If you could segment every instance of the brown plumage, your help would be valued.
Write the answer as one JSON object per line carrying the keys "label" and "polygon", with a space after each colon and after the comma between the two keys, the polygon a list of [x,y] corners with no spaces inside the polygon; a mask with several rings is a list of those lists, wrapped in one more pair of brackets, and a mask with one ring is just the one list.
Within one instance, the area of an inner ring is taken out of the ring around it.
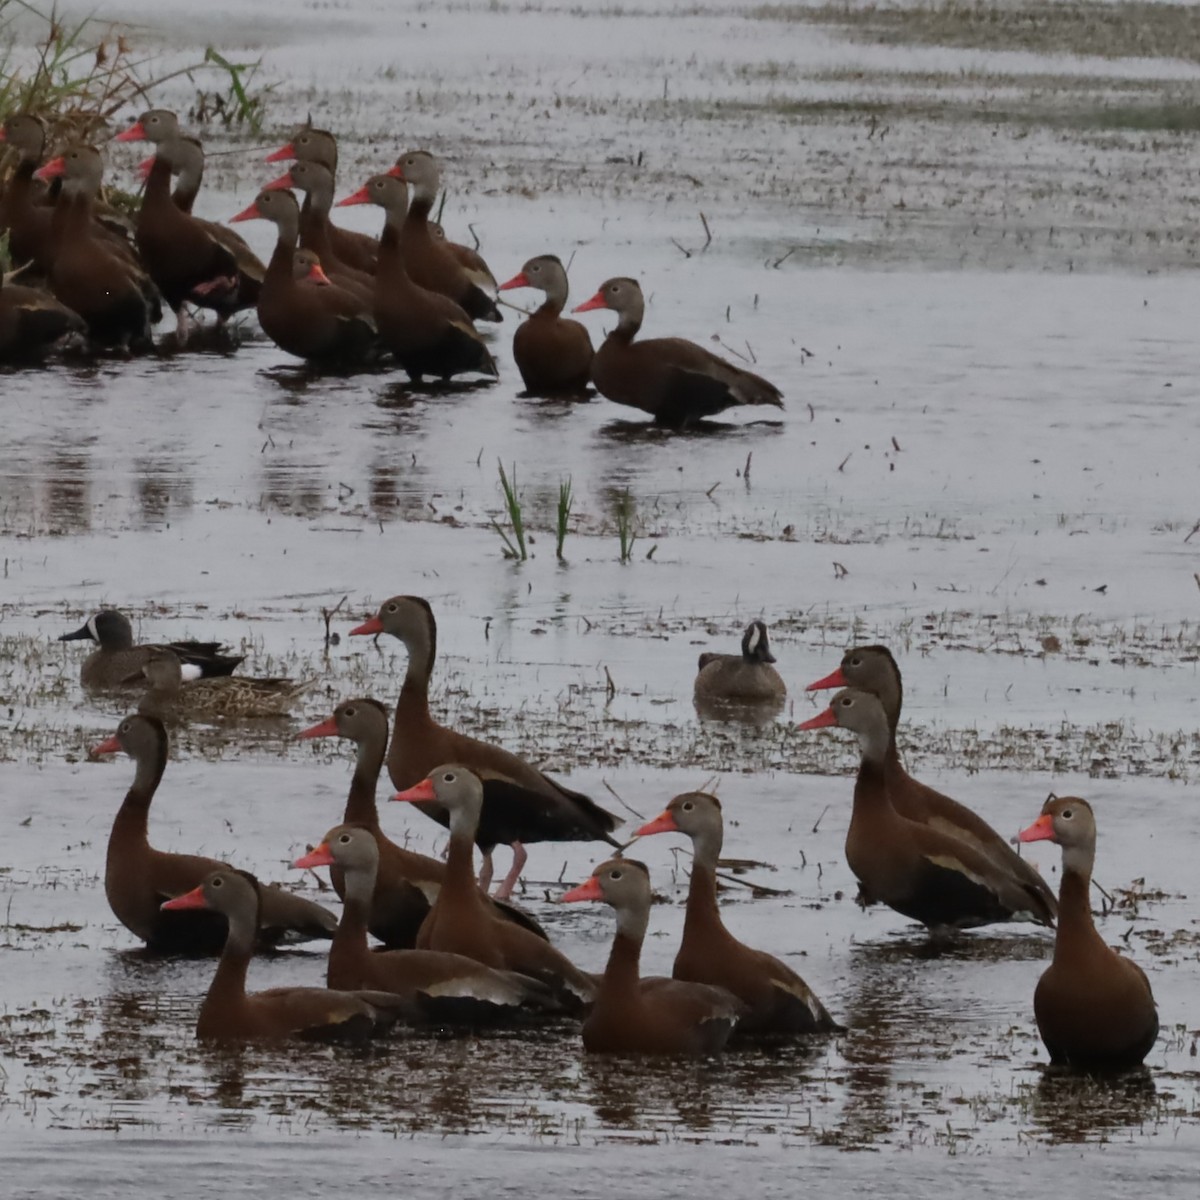
{"label": "brown plumage", "polygon": [[257,306],[259,321],[268,337],[288,353],[316,363],[340,366],[355,366],[367,361],[377,343],[375,324],[361,300],[337,286],[320,286],[306,279],[295,279],[294,256],[297,249],[300,214],[299,203],[289,190],[262,191],[254,202],[231,220],[268,219],[277,225],[277,242],[267,268]]}
{"label": "brown plumage", "polygon": [[675,796],[661,815],[638,830],[638,836],[675,832],[685,834],[692,840],[693,858],[682,941],[674,963],[673,978],[722,987],[740,999],[749,1008],[738,1024],[738,1034],[800,1034],[833,1032],[842,1030],[801,977],[778,958],[744,945],[726,930],[718,905],[716,872],[723,841],[723,824],[720,802],[708,793],[694,792]]}
{"label": "brown plumage", "polygon": [[[327,167],[336,181],[338,161],[336,140],[331,132],[313,128],[310,123],[300,128],[290,142],[267,157],[267,162],[275,163],[284,161],[315,162]],[[328,232],[336,259],[355,270],[371,274],[375,272],[379,245],[376,239],[360,232],[343,229],[331,223]],[[305,208],[309,207],[311,201],[306,197]]]}
{"label": "brown plumage", "polygon": [[1053,961],[1039,979],[1034,996],[1035,1020],[1052,1062],[1086,1071],[1119,1071],[1140,1065],[1153,1046],[1159,1030],[1159,1019],[1150,983],[1140,967],[1108,946],[1094,927],[1089,898],[1096,839],[1095,815],[1087,802],[1077,797],[1049,797],[1038,820],[1019,835],[1021,842],[1051,840],[1063,848],[1058,918]]}
{"label": "brown plumage", "polygon": [[0,197],[0,232],[8,231],[10,257],[16,267],[29,265],[29,275],[44,278],[48,276],[53,260],[51,225],[54,207],[48,204],[44,184],[33,176],[43,160],[46,144],[46,126],[41,118],[31,114],[16,114],[7,118],[0,130],[0,142],[16,151],[17,163]]}
{"label": "brown plumage", "polygon": [[498,916],[476,884],[472,859],[484,792],[479,778],[463,765],[441,765],[415,786],[397,793],[392,799],[407,801],[436,801],[449,813],[450,835],[444,883],[418,935],[417,948],[463,955],[498,970],[512,971],[535,978],[551,989],[565,1008],[577,1009],[594,995],[594,982],[548,942],[525,929]]}
{"label": "brown plumage", "polygon": [[513,340],[513,354],[528,394],[534,396],[581,395],[587,391],[594,353],[589,333],[581,323],[561,317],[569,295],[566,270],[555,255],[543,255],[528,260],[518,274],[499,287],[501,291],[516,288],[537,288],[545,294],[545,302],[516,328]]}
{"label": "brown plumage", "polygon": [[505,971],[499,971],[461,955],[428,950],[405,949],[371,950],[368,945],[368,920],[377,890],[376,875],[380,854],[373,832],[359,825],[344,823],[330,830],[314,850],[296,860],[293,866],[310,869],[326,865],[341,875],[345,905],[329,954],[327,985],[333,989],[372,988],[402,995],[424,1019],[441,1023],[487,1024],[508,1020],[524,1010],[541,1011],[554,1006],[547,989],[535,979]]}
{"label": "brown plumage", "polygon": [[[136,775],[115,818],[108,844],[105,878],[105,894],[117,919],[152,950],[161,953],[210,954],[220,952],[225,940],[225,921],[211,913],[164,914],[161,904],[198,886],[210,872],[227,869],[225,864],[210,858],[155,850],[148,842],[148,813],[166,766],[168,755],[168,736],[160,720],[137,715],[124,718],[115,735],[92,749],[92,755],[123,751],[135,760]],[[313,902],[270,886],[262,890],[261,918],[257,938],[261,945],[332,938],[337,923],[334,915]]]}
{"label": "brown plumage", "polygon": [[446,241],[435,238],[430,228],[429,217],[440,183],[440,167],[432,155],[422,149],[403,153],[392,171],[410,187],[412,198],[400,231],[400,239],[409,275],[418,286],[443,294],[456,302],[472,320],[502,321],[503,317],[493,298],[489,296],[447,246]]}
{"label": "brown plumage", "polygon": [[741,653],[737,655],[706,653],[700,655],[694,689],[695,700],[731,704],[757,704],[781,706],[786,697],[786,685],[774,665],[776,659],[771,651],[766,624],[757,620],[750,623],[743,634]]}
{"label": "brown plumage", "polygon": [[329,168],[315,161],[298,161],[283,175],[269,183],[264,190],[294,189],[303,193],[305,197],[300,216],[299,245],[316,254],[331,282],[354,294],[369,309],[373,303],[375,284],[374,273],[359,270],[345,263],[337,256],[332,237],[333,228],[329,215],[334,199],[334,176]]}
{"label": "brown plumage", "polygon": [[80,675],[84,689],[104,691],[140,686],[142,681],[141,671],[147,661],[159,650],[166,649],[175,654],[181,662],[197,669],[202,677],[230,675],[243,660],[243,656],[224,653],[225,647],[219,642],[177,641],[166,644],[135,644],[132,626],[127,616],[116,609],[102,609],[89,618],[80,629],[60,636],[57,641],[89,640],[98,643],[97,648],[82,663]]}
{"label": "brown plumage", "polygon": [[[351,699],[339,705],[332,716],[297,735],[302,739],[337,736],[353,741],[358,749],[343,820],[371,832],[377,846],[376,881],[368,919],[369,932],[389,947],[413,948],[420,928],[440,890],[447,869],[443,861],[398,846],[381,829],[375,794],[388,743],[389,721],[386,707],[372,699]],[[545,934],[535,918],[511,904],[492,899],[491,904],[501,916],[522,925],[544,938]],[[345,896],[345,884],[340,866],[331,867],[331,879],[339,896]]]}
{"label": "brown plumage", "polygon": [[0,273],[0,363],[37,362],[65,338],[71,335],[86,336],[87,327],[80,316],[43,289],[8,283]]}
{"label": "brown plumage", "polygon": [[919,824],[899,815],[888,798],[885,769],[889,739],[888,721],[880,699],[865,691],[845,689],[836,694],[826,712],[800,725],[801,730],[836,725],[858,734],[862,757],[855,785],[851,819],[846,841],[846,859],[867,896],[931,928],[963,929],[1000,922],[1026,920],[1045,925],[1050,922],[1040,891],[1012,872],[1001,868],[972,844],[930,826]]}
{"label": "brown plumage", "polygon": [[721,1051],[747,1007],[724,987],[661,977],[640,978],[639,962],[648,922],[652,896],[648,871],[642,863],[618,857],[596,867],[590,880],[562,896],[563,902],[593,900],[607,902],[616,912],[617,928],[609,958],[592,1008],[582,1027],[583,1047],[589,1052],[666,1055],[702,1055]]}
{"label": "brown plumage", "polygon": [[880,698],[890,730],[884,768],[886,788],[891,805],[900,816],[966,841],[994,862],[997,868],[1019,880],[1035,899],[1038,914],[1044,923],[1052,924],[1058,907],[1053,892],[1035,867],[1016,853],[1010,844],[974,811],[911,777],[902,764],[897,747],[896,732],[902,708],[903,692],[901,674],[893,656],[883,645],[854,647],[845,653],[838,670],[808,686],[807,691],[851,687],[869,692]]}
{"label": "brown plumage", "polygon": [[618,313],[618,326],[605,338],[592,363],[592,380],[599,392],[610,400],[642,410],[664,425],[680,427],[739,405],[767,405],[783,408],[781,392],[764,378],[725,361],[695,343],[677,338],[634,340],[642,324],[645,300],[636,280],[616,277],[605,282],[591,299],[572,310],[577,313],[606,307]]}
{"label": "brown plumage", "polygon": [[245,983],[265,894],[253,876],[227,867],[210,872],[197,887],[162,904],[167,915],[218,914],[229,928],[217,969],[199,1012],[195,1034],[199,1039],[232,1043],[297,1037],[319,1040],[360,1040],[386,1031],[408,1007],[404,999],[386,992],[362,990],[341,991],[308,987],[279,987],[256,993],[246,993]]}
{"label": "brown plumage", "polygon": [[466,313],[450,297],[418,285],[410,275],[400,230],[407,204],[407,188],[402,179],[392,175],[376,175],[364,187],[338,203],[344,205],[371,203],[384,208],[385,220],[375,277],[374,314],[382,341],[413,381],[418,382],[426,375],[447,379],[459,374],[477,372],[494,377],[498,374],[494,361]]}
{"label": "brown plumage", "polygon": [[444,243],[447,249],[464,268],[472,282],[489,294],[495,293],[498,289],[497,281],[486,261],[476,249],[449,240],[442,226],[430,220],[429,229],[432,237],[436,240]]}
{"label": "brown plumage", "polygon": [[34,173],[45,180],[61,175],[63,182],[51,221],[51,235],[55,246],[48,279],[55,296],[87,322],[89,339],[103,346],[144,349],[151,345],[150,327],[163,315],[156,289],[143,271],[131,264],[124,252],[119,251],[110,239],[95,232],[93,203],[102,179],[102,162],[99,152],[91,146],[73,146]]}
{"label": "brown plumage", "polygon": [[196,720],[230,720],[286,717],[300,696],[314,684],[315,680],[298,682],[287,678],[259,678],[240,675],[230,675],[185,680],[182,661],[172,650],[162,648],[154,651],[142,666],[140,672],[148,686],[138,705],[138,712],[169,723]]}
{"label": "brown plumage", "polygon": [[[435,722],[429,710],[429,684],[436,656],[436,623],[429,603],[420,597],[396,596],[384,602],[376,616],[351,631],[352,635],[387,633],[403,642],[408,654],[407,670],[395,713],[395,727],[387,761],[390,778],[397,788],[412,787],[442,761],[462,762],[483,780],[484,804],[476,841],[487,857],[496,844],[514,845],[514,864],[498,895],[509,896],[525,860],[522,843],[536,841],[602,840],[619,845],[610,835],[619,821],[584,794],[571,791],[506,750],[458,733]],[[431,818],[446,826],[450,817],[443,806],[433,804],[420,806]],[[490,863],[485,857],[485,880],[490,879]]]}

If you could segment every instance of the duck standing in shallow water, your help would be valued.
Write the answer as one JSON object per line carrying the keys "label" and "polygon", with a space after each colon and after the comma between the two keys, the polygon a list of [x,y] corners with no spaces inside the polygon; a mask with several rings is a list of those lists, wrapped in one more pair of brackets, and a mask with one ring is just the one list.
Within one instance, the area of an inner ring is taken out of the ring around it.
{"label": "duck standing in shallow water", "polygon": [[537,288],[545,294],[545,302],[516,328],[513,340],[513,355],[529,396],[539,397],[586,394],[590,379],[594,352],[590,336],[582,323],[561,316],[569,298],[566,270],[555,255],[543,255],[528,260],[518,274],[499,286],[500,291],[521,288]]}
{"label": "duck standing in shallow water", "polygon": [[781,391],[764,378],[731,364],[695,343],[675,337],[635,341],[644,317],[644,298],[639,284],[631,278],[614,278],[603,283],[591,299],[573,309],[575,313],[607,308],[618,313],[618,326],[607,335],[592,364],[592,380],[599,392],[612,401],[642,410],[667,427],[682,427],[740,405],[766,405],[783,408]]}
{"label": "duck standing in shallow water", "polygon": [[1049,839],[1062,847],[1062,874],[1053,962],[1040,978],[1034,993],[1035,1020],[1052,1062],[1087,1071],[1119,1071],[1140,1065],[1158,1038],[1159,1019],[1148,977],[1135,963],[1111,949],[1095,930],[1088,898],[1095,853],[1096,823],[1089,803],[1075,797],[1052,797],[1044,805],[1040,818],[1018,835],[1022,843]]}
{"label": "duck standing in shallow water", "polygon": [[774,666],[776,659],[771,650],[767,628],[764,622],[757,620],[750,623],[743,634],[740,655],[705,653],[700,655],[694,690],[696,703],[734,704],[760,704],[780,707],[787,695],[786,684]]}

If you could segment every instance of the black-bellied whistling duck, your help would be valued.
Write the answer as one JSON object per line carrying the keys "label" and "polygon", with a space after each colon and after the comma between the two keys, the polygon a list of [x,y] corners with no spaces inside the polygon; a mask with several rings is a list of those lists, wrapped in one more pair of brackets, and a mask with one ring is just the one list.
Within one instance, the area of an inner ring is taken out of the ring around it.
{"label": "black-bellied whistling duck", "polygon": [[594,351],[589,334],[581,323],[561,317],[568,298],[568,282],[566,272],[560,260],[555,255],[543,255],[528,260],[518,274],[500,286],[500,291],[518,288],[537,288],[545,294],[545,302],[516,329],[513,340],[513,354],[527,391],[531,396],[548,396],[585,393],[589,382]]}
{"label": "black-bellied whistling duck", "polygon": [[259,321],[267,335],[286,352],[314,362],[350,366],[360,364],[369,357],[377,342],[375,322],[357,297],[336,286],[315,286],[306,279],[296,280],[294,270],[301,210],[293,193],[285,190],[262,191],[253,203],[230,220],[266,219],[275,223],[278,231],[277,242],[267,268],[257,306]]}
{"label": "black-bellied whistling duck", "polygon": [[498,916],[476,884],[472,858],[483,801],[483,787],[478,777],[464,766],[451,764],[438,767],[416,785],[395,794],[394,801],[436,802],[449,812],[450,839],[444,881],[437,898],[418,934],[417,948],[460,954],[496,969],[532,976],[551,988],[565,1006],[575,1008],[591,1000],[594,993],[594,981],[545,940],[522,927]]}
{"label": "black-bellied whistling duck", "polygon": [[725,987],[662,977],[640,978],[639,962],[649,918],[652,896],[648,870],[640,861],[616,857],[597,866],[588,881],[562,895],[562,902],[603,901],[615,909],[617,926],[610,955],[592,1008],[581,1029],[584,1046],[588,1052],[669,1055],[702,1055],[721,1051],[747,1007]]}
{"label": "black-bellied whistling duck", "polygon": [[618,313],[617,327],[605,338],[592,363],[592,382],[605,398],[649,413],[659,423],[677,428],[741,405],[767,405],[783,408],[781,392],[767,380],[728,362],[695,343],[679,338],[634,340],[641,327],[644,313],[644,298],[639,284],[631,278],[614,278],[604,282],[592,298],[572,310],[576,313],[606,308]]}
{"label": "black-bellied whistling duck", "polygon": [[[389,634],[402,642],[408,654],[407,669],[395,712],[395,726],[387,761],[390,778],[397,788],[409,788],[424,778],[440,762],[453,761],[462,763],[483,780],[484,804],[476,839],[486,858],[480,885],[489,886],[491,873],[490,852],[496,844],[508,844],[514,848],[514,865],[497,893],[504,898],[510,895],[526,859],[522,843],[537,841],[602,840],[619,847],[611,835],[619,820],[585,795],[566,788],[511,753],[437,724],[429,711],[429,684],[436,656],[437,625],[428,601],[418,597],[396,596],[384,602],[375,616],[351,631],[351,636]],[[434,803],[421,809],[444,826],[450,822],[445,808]]]}
{"label": "black-bellied whistling duck", "polygon": [[[375,890],[369,916],[369,932],[391,948],[410,948],[415,945],[418,931],[439,891],[445,875],[445,863],[396,845],[381,829],[374,790],[384,763],[389,733],[389,720],[386,708],[374,699],[351,699],[339,705],[332,716],[298,734],[301,739],[341,736],[354,742],[358,750],[343,820],[370,831],[378,846]],[[509,903],[491,901],[500,915],[523,925],[540,936],[546,936],[535,919]],[[333,866],[330,877],[339,896],[345,896],[341,867]]]}
{"label": "black-bellied whistling duck", "polygon": [[9,283],[0,272],[0,363],[37,362],[61,340],[73,334],[86,338],[87,326],[79,316],[49,293],[40,289]]}
{"label": "black-bellied whistling duck", "polygon": [[682,941],[673,966],[673,978],[722,987],[737,996],[749,1009],[738,1025],[739,1034],[800,1034],[834,1032],[842,1030],[797,972],[770,954],[747,947],[730,934],[723,923],[718,903],[716,872],[723,841],[723,824],[720,802],[711,794],[695,792],[675,796],[662,814],[636,831],[639,837],[671,832],[687,834],[693,844],[693,858]]}
{"label": "black-bellied whistling duck", "polygon": [[224,654],[225,647],[217,642],[177,641],[165,644],[135,644],[132,626],[127,616],[116,609],[103,609],[94,614],[80,629],[60,636],[57,641],[91,640],[99,645],[84,661],[81,667],[81,685],[88,690],[106,690],[140,685],[139,672],[153,654],[160,649],[169,649],[186,665],[197,669],[200,677],[231,675],[245,656]]}
{"label": "black-bellied whistling duck", "polygon": [[696,700],[735,704],[764,704],[781,705],[786,697],[786,685],[774,665],[776,660],[771,650],[766,624],[759,619],[748,625],[743,635],[740,655],[705,653],[700,655],[694,693]]}
{"label": "black-bellied whistling duck", "polygon": [[376,274],[374,313],[382,340],[413,381],[419,382],[425,374],[447,379],[457,374],[476,372],[497,377],[496,365],[467,315],[451,298],[414,283],[407,269],[407,254],[399,231],[407,203],[407,188],[403,180],[390,174],[373,176],[363,188],[340,201],[339,205],[374,203],[385,210],[385,225],[381,239]]}
{"label": "black-bellied whistling duck", "polygon": [[[175,917],[162,914],[161,903],[195,888],[210,872],[226,869],[225,864],[207,857],[163,852],[151,847],[148,840],[148,813],[168,759],[168,737],[163,724],[155,718],[135,715],[123,719],[115,735],[93,748],[92,755],[124,752],[134,759],[137,773],[115,818],[108,844],[105,878],[106,897],[118,920],[153,951],[164,953],[212,954],[220,951],[225,941],[225,922],[212,914]],[[267,945],[332,937],[337,925],[335,916],[319,905],[274,887],[263,889],[258,942]]]}
{"label": "black-bellied whistling duck", "polygon": [[1110,948],[1095,929],[1089,899],[1096,840],[1095,814],[1087,802],[1076,797],[1049,797],[1038,819],[1017,836],[1022,843],[1049,839],[1062,847],[1062,873],[1053,961],[1039,979],[1034,996],[1035,1020],[1052,1062],[1087,1071],[1119,1071],[1140,1065],[1154,1044],[1159,1028],[1157,1009],[1147,976],[1134,962]]}
{"label": "black-bellied whistling duck", "polygon": [[298,161],[284,174],[266,185],[264,190],[294,189],[306,195],[301,208],[299,242],[301,247],[318,255],[324,270],[332,282],[358,296],[369,309],[373,302],[375,283],[374,274],[351,267],[338,258],[333,247],[332,226],[329,215],[334,199],[334,176],[329,168],[315,161]]}
{"label": "black-bellied whistling duck", "polygon": [[885,778],[889,731],[885,710],[878,697],[864,691],[846,688],[835,695],[828,710],[798,726],[802,730],[836,725],[858,734],[862,757],[854,789],[852,814],[846,841],[846,859],[867,896],[932,929],[962,929],[1017,920],[1049,925],[1053,921],[1039,890],[1012,872],[998,866],[974,845],[934,827],[917,823],[899,815],[890,802]]}
{"label": "black-bellied whistling duck", "polygon": [[53,260],[51,229],[53,208],[47,204],[43,185],[33,178],[44,157],[47,137],[45,123],[40,117],[30,114],[16,114],[7,118],[0,130],[0,144],[12,147],[17,155],[17,163],[0,198],[0,232],[8,231],[10,257],[14,266],[21,267],[27,264],[32,275],[44,278],[48,276]]}
{"label": "black-bellied whistling duck", "polygon": [[[232,247],[209,226],[177,206],[170,195],[171,179],[189,153],[199,148],[179,134],[173,114],[155,109],[115,139],[119,141],[153,140],[157,146],[136,226],[135,241],[145,267],[177,319],[177,336],[181,345],[186,344],[192,326],[185,305],[191,303],[215,309],[221,320],[256,303],[265,270],[256,258],[241,264]],[[160,124],[168,127],[169,133],[158,130]]]}
{"label": "black-bellied whistling duck", "polygon": [[1010,874],[1039,898],[1038,912],[1048,924],[1053,922],[1057,906],[1053,892],[1036,868],[1016,853],[1008,842],[974,811],[912,778],[905,769],[898,753],[896,734],[902,706],[903,692],[901,674],[893,656],[885,646],[853,647],[845,653],[838,669],[807,687],[807,691],[849,687],[869,692],[879,697],[888,721],[889,739],[885,763],[885,780],[890,804],[902,817],[944,832],[969,843],[993,861],[998,868]]}
{"label": "black-bellied whistling duck", "polygon": [[440,183],[440,169],[434,157],[426,151],[416,150],[403,153],[392,171],[410,187],[412,197],[399,234],[409,275],[417,285],[447,296],[459,304],[472,320],[502,321],[503,317],[493,298],[484,291],[448,248],[445,241],[436,239],[429,228],[429,218]]}
{"label": "black-bellied whistling duck", "polygon": [[372,831],[356,824],[342,824],[330,830],[314,850],[296,860],[293,865],[306,870],[328,865],[343,877],[344,909],[330,949],[326,983],[333,989],[372,988],[398,994],[413,1002],[427,1020],[475,1024],[505,1020],[524,1009],[544,1010],[554,1006],[547,989],[537,980],[513,972],[496,970],[462,955],[429,950],[393,949],[372,952],[368,944],[368,921],[375,894],[379,849]]}
{"label": "black-bellied whistling duck", "polygon": [[56,247],[48,279],[57,298],[78,313],[88,325],[89,338],[102,345],[147,348],[151,342],[150,329],[163,315],[157,293],[148,277],[114,249],[110,239],[97,234],[93,228],[93,200],[99,189],[103,170],[100,152],[89,146],[74,146],[35,172],[35,177],[45,179],[62,176],[62,190],[55,205],[51,228]]}
{"label": "black-bellied whistling duck", "polygon": [[[295,160],[302,162],[316,162],[326,167],[336,179],[338,163],[336,138],[331,132],[313,128],[310,123],[300,128],[289,143],[267,156],[266,162],[273,163]],[[329,234],[336,258],[350,268],[370,274],[375,272],[379,244],[375,238],[357,231],[343,229],[331,223]],[[306,196],[305,207],[311,203]]]}
{"label": "black-bellied whistling duck", "polygon": [[221,867],[207,874],[199,886],[160,904],[171,917],[204,914],[228,929],[218,967],[199,1012],[196,1035],[199,1039],[226,1042],[256,1041],[300,1037],[316,1039],[357,1040],[386,1031],[408,1007],[402,998],[378,991],[356,990],[339,991],[308,987],[280,987],[248,994],[245,989],[248,966],[255,950],[256,933],[267,894],[251,874]]}
{"label": "black-bellied whistling duck", "polygon": [[470,280],[490,295],[498,291],[497,282],[490,268],[478,250],[449,240],[443,228],[438,222],[429,221],[429,229],[432,237],[436,240],[444,243],[449,251],[465,269]]}
{"label": "black-bellied whistling duck", "polygon": [[312,686],[315,680],[298,682],[287,678],[260,678],[237,675],[184,679],[184,664],[173,651],[163,648],[153,652],[142,666],[141,673],[148,687],[138,704],[138,712],[169,723],[194,720],[229,720],[285,717],[302,694]]}

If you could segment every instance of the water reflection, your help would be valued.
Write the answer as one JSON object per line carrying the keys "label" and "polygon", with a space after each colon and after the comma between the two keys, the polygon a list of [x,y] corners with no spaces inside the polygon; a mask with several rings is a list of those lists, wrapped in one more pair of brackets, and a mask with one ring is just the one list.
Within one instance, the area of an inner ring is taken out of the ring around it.
{"label": "water reflection", "polygon": [[180,473],[169,460],[141,457],[134,460],[133,469],[136,502],[142,528],[163,524],[172,516],[178,516],[193,508],[193,479]]}
{"label": "water reflection", "polygon": [[1146,1067],[1112,1077],[1091,1077],[1055,1067],[1046,1067],[1032,1094],[1031,1112],[1036,1125],[1048,1135],[1048,1140],[1055,1144],[1074,1144],[1104,1139],[1108,1135],[1121,1130],[1135,1131],[1164,1118],[1154,1080]]}

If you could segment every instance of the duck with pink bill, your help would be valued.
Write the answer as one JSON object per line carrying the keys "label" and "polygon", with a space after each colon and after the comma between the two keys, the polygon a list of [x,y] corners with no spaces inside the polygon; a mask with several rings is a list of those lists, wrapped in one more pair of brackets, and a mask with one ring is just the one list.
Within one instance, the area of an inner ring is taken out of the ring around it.
{"label": "duck with pink bill", "polygon": [[1013,921],[1050,924],[1041,895],[1016,874],[998,866],[973,845],[938,828],[919,824],[897,813],[887,790],[886,765],[890,734],[885,710],[877,696],[857,689],[844,689],[834,697],[828,709],[798,726],[803,731],[837,726],[858,735],[861,757],[853,793],[853,805],[845,845],[847,861],[867,896],[934,930],[948,931]]}
{"label": "duck with pink bill", "polygon": [[1053,1063],[1089,1072],[1126,1070],[1140,1065],[1153,1046],[1159,1030],[1158,1014],[1149,980],[1139,966],[1107,945],[1094,926],[1089,897],[1096,842],[1096,818],[1090,805],[1081,798],[1049,796],[1038,819],[1017,835],[1021,844],[1049,840],[1062,847],[1062,873],[1053,961],[1039,979],[1034,995],[1034,1011],[1039,1032]]}
{"label": "duck with pink bill", "polygon": [[674,797],[662,814],[636,831],[638,837],[674,833],[686,835],[692,842],[693,856],[682,941],[674,962],[673,978],[723,987],[747,1005],[748,1010],[738,1024],[737,1035],[792,1035],[843,1031],[802,978],[778,958],[743,944],[725,928],[718,902],[717,868],[723,844],[722,807],[717,797],[703,792],[689,792]]}
{"label": "duck with pink bill", "polygon": [[616,931],[607,964],[594,1003],[582,1029],[584,1048],[593,1053],[697,1056],[720,1052],[748,1008],[724,987],[661,977],[640,977],[640,958],[649,920],[652,896],[649,872],[643,863],[616,857],[597,866],[588,880],[561,896],[562,903],[589,901],[608,903],[616,913]]}
{"label": "duck with pink bill", "polygon": [[910,776],[904,767],[897,745],[897,734],[903,699],[903,685],[899,667],[890,651],[882,645],[855,646],[845,652],[837,670],[807,686],[806,691],[851,687],[876,695],[883,707],[890,731],[884,766],[887,795],[898,815],[966,842],[994,863],[996,868],[1017,878],[1036,900],[1036,910],[1046,924],[1053,924],[1057,908],[1055,896],[1035,866],[1015,852],[1011,844],[975,811]]}

